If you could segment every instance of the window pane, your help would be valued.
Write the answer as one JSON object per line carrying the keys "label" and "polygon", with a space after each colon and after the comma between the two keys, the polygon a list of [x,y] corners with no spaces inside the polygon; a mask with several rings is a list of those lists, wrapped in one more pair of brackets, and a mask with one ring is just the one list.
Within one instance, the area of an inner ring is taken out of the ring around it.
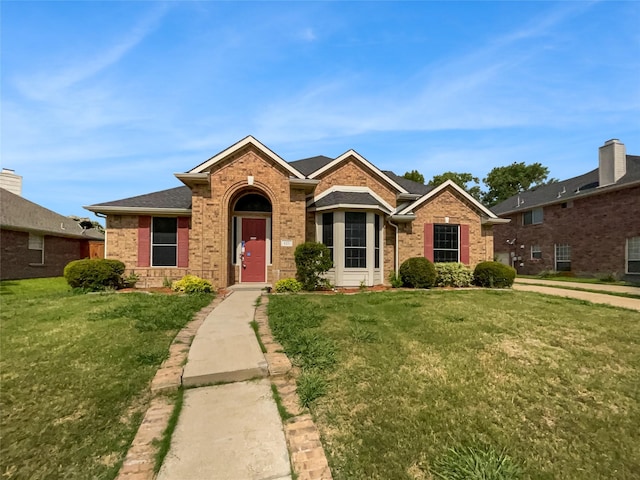
{"label": "window pane", "polygon": [[345,268],[366,268],[366,248],[345,248]]}
{"label": "window pane", "polygon": [[633,237],[628,239],[628,260],[640,260],[640,237]]}
{"label": "window pane", "polygon": [[152,250],[153,260],[152,266],[176,266],[176,250],[177,250],[175,246],[153,246]]}
{"label": "window pane", "polygon": [[362,212],[345,212],[345,247],[366,247],[366,213]]}
{"label": "window pane", "polygon": [[434,225],[434,249],[458,249],[458,225]]}
{"label": "window pane", "polygon": [[458,262],[458,252],[450,250],[434,250],[434,262]]}
{"label": "window pane", "polygon": [[374,217],[374,268],[380,268],[380,236],[381,235],[380,228],[380,216],[376,215]]}
{"label": "window pane", "polygon": [[334,216],[332,212],[330,213],[324,213],[322,216],[322,243],[328,247],[330,252],[330,257],[333,261],[333,247],[334,243],[333,236],[333,218]]}
{"label": "window pane", "polygon": [[628,273],[640,273],[640,261],[629,261],[628,264]]}
{"label": "window pane", "polygon": [[44,242],[44,237],[40,235],[30,234],[29,235],[28,244],[28,248],[34,250],[43,250]]}
{"label": "window pane", "polygon": [[571,249],[570,245],[555,245],[556,267],[556,271],[571,271]]}
{"label": "window pane", "polygon": [[153,235],[152,242],[154,245],[161,244],[171,244],[175,245],[177,242],[177,218],[173,218],[153,217]]}

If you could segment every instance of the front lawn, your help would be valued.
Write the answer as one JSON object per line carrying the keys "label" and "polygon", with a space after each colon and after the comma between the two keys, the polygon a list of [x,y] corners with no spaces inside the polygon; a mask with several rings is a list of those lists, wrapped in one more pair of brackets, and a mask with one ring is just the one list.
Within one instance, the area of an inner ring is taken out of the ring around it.
{"label": "front lawn", "polygon": [[473,290],[365,293],[356,295],[311,295],[271,296],[268,313],[272,329],[296,364],[303,368],[299,390],[311,405],[335,479],[385,479],[486,478],[448,475],[469,460],[485,465],[496,459],[504,475],[488,478],[557,479],[628,479],[640,477],[640,313],[579,301],[524,292]]}
{"label": "front lawn", "polygon": [[158,367],[168,353],[168,347],[177,330],[187,323],[196,312],[211,301],[211,295],[189,296],[147,295],[141,293],[80,295],[71,293],[64,280],[59,278],[0,282],[0,383],[0,476],[4,479],[114,479],[146,409],[148,386]]}

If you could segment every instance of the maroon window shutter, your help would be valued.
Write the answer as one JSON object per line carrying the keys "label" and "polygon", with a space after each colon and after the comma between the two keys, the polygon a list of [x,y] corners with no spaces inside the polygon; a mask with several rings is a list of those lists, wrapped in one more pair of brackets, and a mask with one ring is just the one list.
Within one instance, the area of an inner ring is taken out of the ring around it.
{"label": "maroon window shutter", "polygon": [[189,251],[189,217],[179,217],[177,224],[178,225],[177,238],[178,249],[177,254],[177,266],[185,268],[188,267]]}
{"label": "maroon window shutter", "polygon": [[433,262],[434,258],[433,246],[434,240],[433,235],[434,237],[434,228],[432,223],[426,223],[424,226],[424,257]]}
{"label": "maroon window shutter", "polygon": [[138,256],[137,267],[150,267],[150,254],[151,232],[151,216],[139,216],[138,237]]}
{"label": "maroon window shutter", "polygon": [[470,264],[469,263],[470,257],[469,252],[470,248],[469,229],[469,225],[461,224],[460,227],[460,262],[466,265]]}

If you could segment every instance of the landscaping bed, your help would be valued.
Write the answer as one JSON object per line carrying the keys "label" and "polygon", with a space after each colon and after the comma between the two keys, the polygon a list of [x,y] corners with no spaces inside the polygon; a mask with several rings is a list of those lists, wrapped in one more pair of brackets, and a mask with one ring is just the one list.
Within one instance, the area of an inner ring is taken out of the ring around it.
{"label": "landscaping bed", "polygon": [[359,295],[275,295],[269,302],[269,319],[272,330],[300,371],[298,394],[309,406],[318,425],[335,479],[389,479],[474,478],[445,476],[472,463],[503,471],[492,478],[553,479],[635,479],[640,469],[640,368],[640,313],[573,300],[508,290],[469,290],[457,291],[382,292]]}

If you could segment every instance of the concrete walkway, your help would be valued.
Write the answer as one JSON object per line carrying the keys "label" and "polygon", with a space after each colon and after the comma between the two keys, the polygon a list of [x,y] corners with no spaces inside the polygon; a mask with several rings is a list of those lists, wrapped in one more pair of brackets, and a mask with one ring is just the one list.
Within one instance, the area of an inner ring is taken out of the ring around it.
{"label": "concrete walkway", "polygon": [[[259,286],[252,289],[241,288],[235,291],[209,314],[195,336],[183,375],[183,385],[203,387],[185,389],[183,407],[172,438],[171,446],[158,475],[157,480],[291,480],[291,468],[282,422],[273,399],[270,381],[264,378],[268,374],[265,360],[250,324],[254,317],[256,299],[260,296]],[[211,386],[217,382],[237,382]]]}
{"label": "concrete walkway", "polygon": [[[592,286],[623,289],[635,289],[630,292],[622,290],[608,290],[603,288],[597,289],[604,292],[619,291],[622,293],[640,294],[638,287],[627,287],[608,285],[603,285],[587,284],[575,282],[549,282],[527,279],[521,279],[517,278],[512,288],[515,290],[528,291],[583,300],[599,304],[605,304],[635,310],[640,311],[640,299],[631,298],[616,296],[605,293],[597,293],[559,288],[560,286],[566,284],[572,287],[577,284],[579,286],[574,288],[586,288],[591,289]],[[545,286],[550,284],[555,286]],[[538,285],[544,283],[546,285]]]}
{"label": "concrete walkway", "polygon": [[521,284],[533,284],[546,286],[550,286],[558,288],[577,288],[589,290],[595,290],[605,292],[631,294],[640,296],[640,287],[598,284],[562,281],[558,281],[539,279],[521,278],[517,277],[514,283]]}

